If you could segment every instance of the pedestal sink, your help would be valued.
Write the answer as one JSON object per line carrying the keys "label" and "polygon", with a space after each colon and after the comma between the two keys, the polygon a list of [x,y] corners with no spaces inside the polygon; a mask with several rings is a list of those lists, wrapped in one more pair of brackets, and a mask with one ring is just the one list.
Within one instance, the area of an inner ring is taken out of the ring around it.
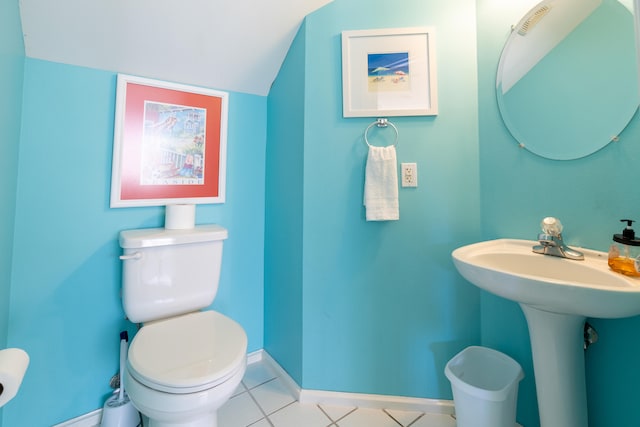
{"label": "pedestal sink", "polygon": [[496,295],[519,303],[527,320],[531,342],[541,427],[588,427],[583,346],[583,328],[586,317],[605,318],[622,318],[640,314],[640,279],[625,276],[611,271],[608,266],[606,253],[580,248],[586,259],[579,261],[533,253],[532,248],[538,241],[500,239],[468,245],[455,250],[452,254],[455,266],[463,277],[480,288]]}

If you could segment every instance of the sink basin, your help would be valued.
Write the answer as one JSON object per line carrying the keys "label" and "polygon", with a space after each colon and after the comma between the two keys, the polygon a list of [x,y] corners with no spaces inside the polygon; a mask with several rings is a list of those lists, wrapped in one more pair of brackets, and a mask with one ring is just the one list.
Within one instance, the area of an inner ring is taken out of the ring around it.
{"label": "sink basin", "polygon": [[455,250],[452,255],[456,267],[463,277],[482,289],[499,296],[543,310],[558,313],[600,318],[617,318],[633,316],[640,314],[640,279],[625,276],[609,270],[606,253],[580,248],[586,257],[583,262],[552,256],[537,254],[532,252],[532,247],[539,243],[534,241],[507,239],[500,239],[468,245]]}

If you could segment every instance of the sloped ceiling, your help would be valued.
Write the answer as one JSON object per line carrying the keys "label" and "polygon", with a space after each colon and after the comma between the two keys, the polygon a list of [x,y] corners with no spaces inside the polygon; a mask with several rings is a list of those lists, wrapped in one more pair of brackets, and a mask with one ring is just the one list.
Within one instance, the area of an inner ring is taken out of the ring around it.
{"label": "sloped ceiling", "polygon": [[27,57],[166,80],[258,95],[267,95],[299,26],[306,15],[332,1],[327,0],[57,0],[20,0],[21,17]]}

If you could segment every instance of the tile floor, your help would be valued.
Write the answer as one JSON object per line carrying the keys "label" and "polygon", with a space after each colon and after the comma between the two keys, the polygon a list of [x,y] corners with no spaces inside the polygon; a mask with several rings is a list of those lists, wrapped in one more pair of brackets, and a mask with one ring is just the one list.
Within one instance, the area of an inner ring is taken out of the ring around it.
{"label": "tile floor", "polygon": [[245,376],[235,395],[220,409],[218,424],[222,427],[397,427],[456,427],[454,417],[449,415],[402,411],[299,403],[285,386],[285,382],[262,360],[248,365]]}

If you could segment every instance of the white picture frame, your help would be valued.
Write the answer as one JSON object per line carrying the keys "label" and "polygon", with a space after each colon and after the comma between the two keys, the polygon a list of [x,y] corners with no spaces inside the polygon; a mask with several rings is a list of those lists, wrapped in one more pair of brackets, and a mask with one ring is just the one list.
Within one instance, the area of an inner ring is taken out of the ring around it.
{"label": "white picture frame", "polygon": [[435,50],[435,29],[428,27],[412,27],[387,29],[342,31],[343,117],[431,116],[438,115],[437,68]]}

